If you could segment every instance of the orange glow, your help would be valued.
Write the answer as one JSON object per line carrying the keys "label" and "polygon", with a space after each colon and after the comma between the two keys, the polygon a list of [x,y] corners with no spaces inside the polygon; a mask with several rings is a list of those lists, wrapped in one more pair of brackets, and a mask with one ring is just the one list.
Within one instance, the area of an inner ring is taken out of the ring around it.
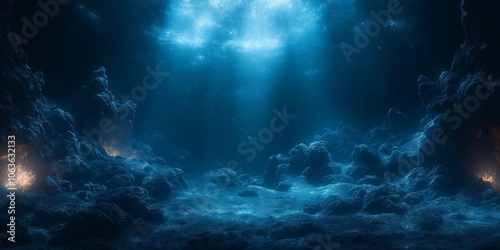
{"label": "orange glow", "polygon": [[109,147],[105,147],[107,146],[103,147],[106,152],[109,156],[119,156],[119,155],[118,151],[113,149],[114,148]]}
{"label": "orange glow", "polygon": [[491,175],[489,175],[485,173],[484,173],[478,177],[482,178],[483,181],[488,182],[493,184],[494,182],[494,177]]}
{"label": "orange glow", "polygon": [[103,148],[108,155],[111,156],[119,156],[124,157],[128,159],[136,158],[138,157],[136,153],[132,150],[119,150],[114,148],[110,146],[103,146]]}
{"label": "orange glow", "polygon": [[[24,168],[21,164],[17,164],[16,166],[15,175],[15,179],[11,180],[7,179],[5,182],[4,186],[7,188],[14,188],[14,187],[19,189],[24,190],[28,189],[34,182],[36,178],[34,173],[32,172],[34,171],[28,171],[24,169]],[[7,175],[6,178],[8,178]]]}
{"label": "orange glow", "polygon": [[472,133],[470,136],[465,136],[466,140],[465,146],[468,152],[466,163],[471,173],[489,184],[495,191],[500,192],[500,182],[497,178],[497,176],[500,172],[500,126],[489,124],[485,124]]}
{"label": "orange glow", "polygon": [[[26,145],[16,145],[15,150],[16,159],[18,160],[22,160],[27,158],[30,146],[29,144],[24,144]],[[0,160],[7,160],[8,158],[8,154],[6,154],[0,156]],[[10,155],[10,152],[9,153]]]}
{"label": "orange glow", "polygon": [[496,179],[496,175],[495,173],[487,172],[483,172],[482,174],[478,174],[476,175],[484,181],[484,182],[488,182],[490,184],[491,188],[498,192],[500,192],[500,186]]}
{"label": "orange glow", "polygon": [[[32,144],[25,144],[23,145],[16,145],[15,150],[15,171],[11,173],[7,167],[1,172],[2,177],[1,181],[5,182],[4,183],[4,187],[9,188],[16,188],[23,191],[28,189],[34,184],[36,177],[34,172],[27,167],[28,157],[29,152],[31,152]],[[8,155],[2,155],[0,158],[5,164],[9,164],[8,159]],[[11,179],[8,177],[15,177]]]}

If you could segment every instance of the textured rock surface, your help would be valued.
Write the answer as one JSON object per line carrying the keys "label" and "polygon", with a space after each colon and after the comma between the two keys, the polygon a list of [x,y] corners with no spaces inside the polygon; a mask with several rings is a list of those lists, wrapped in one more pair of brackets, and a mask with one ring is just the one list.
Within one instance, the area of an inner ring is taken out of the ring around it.
{"label": "textured rock surface", "polygon": [[[443,72],[437,81],[432,81],[424,76],[420,77],[418,83],[420,97],[428,113],[428,123],[425,129],[425,134],[435,148],[427,157],[425,164],[432,167],[432,161],[452,167],[455,174],[451,177],[455,183],[464,183],[464,175],[480,175],[486,172],[496,172],[499,168],[499,160],[490,158],[489,169],[477,169],[479,164],[478,158],[486,159],[488,154],[495,154],[495,145],[488,145],[487,136],[495,137],[495,132],[500,124],[500,118],[497,111],[500,100],[499,92],[494,90],[498,88],[498,78],[500,74],[500,64],[497,59],[500,55],[499,35],[493,18],[500,14],[500,4],[496,1],[479,1],[463,0],[462,5],[462,20],[466,38],[460,48],[455,54],[450,70]],[[433,188],[443,188],[440,183],[452,183],[437,176],[433,178]],[[444,134],[445,139],[436,139],[444,136],[436,136],[436,133]]]}
{"label": "textured rock surface", "polygon": [[154,223],[161,223],[164,219],[162,211],[158,207],[155,201],[151,198],[146,190],[140,187],[129,186],[131,187],[123,187],[117,188],[111,191],[109,197],[105,200],[111,203],[115,204],[119,207],[124,211],[129,213],[136,218],[141,218],[147,221]]}
{"label": "textured rock surface", "polygon": [[125,228],[131,224],[132,220],[130,215],[124,212],[116,205],[108,203],[99,203],[81,212],[75,214],[70,217],[68,222],[64,228],[63,234],[57,236],[52,239],[54,243],[73,243],[74,241],[83,240],[94,238],[101,238],[108,239],[114,237]]}
{"label": "textured rock surface", "polygon": [[87,137],[103,147],[120,148],[129,148],[133,129],[133,123],[135,116],[136,105],[132,100],[122,104],[116,102],[114,96],[108,89],[108,81],[105,68],[102,67],[92,73],[92,79],[87,85],[83,85],[75,97],[75,101],[72,107],[72,112],[75,116],[75,119],[78,129],[82,131]]}

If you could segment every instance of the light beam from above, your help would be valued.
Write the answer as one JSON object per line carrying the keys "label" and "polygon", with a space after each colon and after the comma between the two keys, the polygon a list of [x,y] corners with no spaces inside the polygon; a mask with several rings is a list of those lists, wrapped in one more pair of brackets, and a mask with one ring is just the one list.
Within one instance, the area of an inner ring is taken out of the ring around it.
{"label": "light beam from above", "polygon": [[220,49],[230,48],[238,52],[245,52],[278,50],[296,42],[309,31],[313,30],[318,19],[318,14],[303,0],[264,0],[242,1],[214,0],[197,1],[183,0],[172,4],[168,10],[169,20],[168,28],[160,34],[160,40],[172,44],[189,48],[200,48],[214,44]]}

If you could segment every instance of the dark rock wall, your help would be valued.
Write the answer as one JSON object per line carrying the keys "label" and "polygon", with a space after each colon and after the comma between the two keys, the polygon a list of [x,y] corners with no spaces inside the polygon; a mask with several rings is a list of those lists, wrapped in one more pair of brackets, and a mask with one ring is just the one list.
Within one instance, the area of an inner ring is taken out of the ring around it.
{"label": "dark rock wall", "polygon": [[[458,172],[467,169],[463,172],[466,177],[470,171],[475,175],[486,179],[496,185],[496,176],[500,169],[499,147],[495,141],[499,140],[498,131],[500,124],[500,118],[498,111],[500,101],[498,77],[500,76],[500,36],[497,19],[500,14],[500,2],[491,0],[484,0],[480,1],[464,0],[462,4],[462,19],[465,35],[465,39],[460,48],[455,54],[450,70],[443,72],[437,81],[431,81],[426,76],[421,76],[418,83],[420,97],[428,113],[425,131],[428,140],[435,145],[436,149],[431,152],[428,157],[446,165]],[[444,140],[433,138],[433,134],[437,133],[441,131],[445,134],[439,137]]]}
{"label": "dark rock wall", "polygon": [[0,26],[0,51],[2,52],[0,74],[0,86],[2,91],[0,93],[0,125],[0,140],[6,141],[6,133],[18,135],[18,142],[30,142],[36,140],[44,131],[44,121],[43,110],[46,104],[42,92],[42,86],[44,85],[43,74],[40,72],[34,72],[27,64],[26,56],[22,50],[16,53],[12,46],[13,37],[9,35],[10,21],[12,6],[12,1],[2,1],[1,5],[0,14],[1,21]]}

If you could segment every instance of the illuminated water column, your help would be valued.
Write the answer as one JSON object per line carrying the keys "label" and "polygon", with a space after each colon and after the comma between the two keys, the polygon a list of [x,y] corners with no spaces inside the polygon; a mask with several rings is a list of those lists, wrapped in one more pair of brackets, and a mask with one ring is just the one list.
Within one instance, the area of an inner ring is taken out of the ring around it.
{"label": "illuminated water column", "polygon": [[235,31],[224,44],[224,47],[236,52],[238,56],[238,65],[239,87],[236,93],[240,102],[239,107],[243,113],[251,117],[264,119],[273,107],[270,102],[274,97],[272,93],[277,84],[285,56],[289,47],[297,46],[306,35],[311,35],[313,28],[316,24],[317,14],[305,1],[287,0],[272,1],[268,0],[249,1],[242,16],[242,25],[240,29]]}
{"label": "illuminated water column", "polygon": [[[223,106],[227,115],[235,116],[233,127],[241,128],[241,134],[253,133],[263,125],[262,121],[269,118],[274,107],[269,102],[274,99],[273,90],[278,84],[279,67],[286,60],[285,56],[290,47],[299,46],[305,38],[315,35],[318,17],[318,12],[304,0],[250,0],[246,1],[210,0],[182,0],[169,3],[167,27],[158,29],[159,42],[165,45],[165,57],[170,66],[169,70],[174,81],[173,85],[185,85],[176,87],[174,99],[183,94],[188,103],[184,103],[186,111],[196,111],[190,117],[200,117],[200,123],[218,123],[218,131],[227,127],[226,123],[234,121],[212,114],[223,111],[212,107]],[[210,128],[202,132],[205,139],[210,132]],[[195,110],[187,106],[197,106],[208,107]],[[181,108],[175,103],[176,109],[172,112],[178,112]],[[170,100],[170,96],[165,96],[165,100]],[[235,135],[236,139],[242,135]]]}

